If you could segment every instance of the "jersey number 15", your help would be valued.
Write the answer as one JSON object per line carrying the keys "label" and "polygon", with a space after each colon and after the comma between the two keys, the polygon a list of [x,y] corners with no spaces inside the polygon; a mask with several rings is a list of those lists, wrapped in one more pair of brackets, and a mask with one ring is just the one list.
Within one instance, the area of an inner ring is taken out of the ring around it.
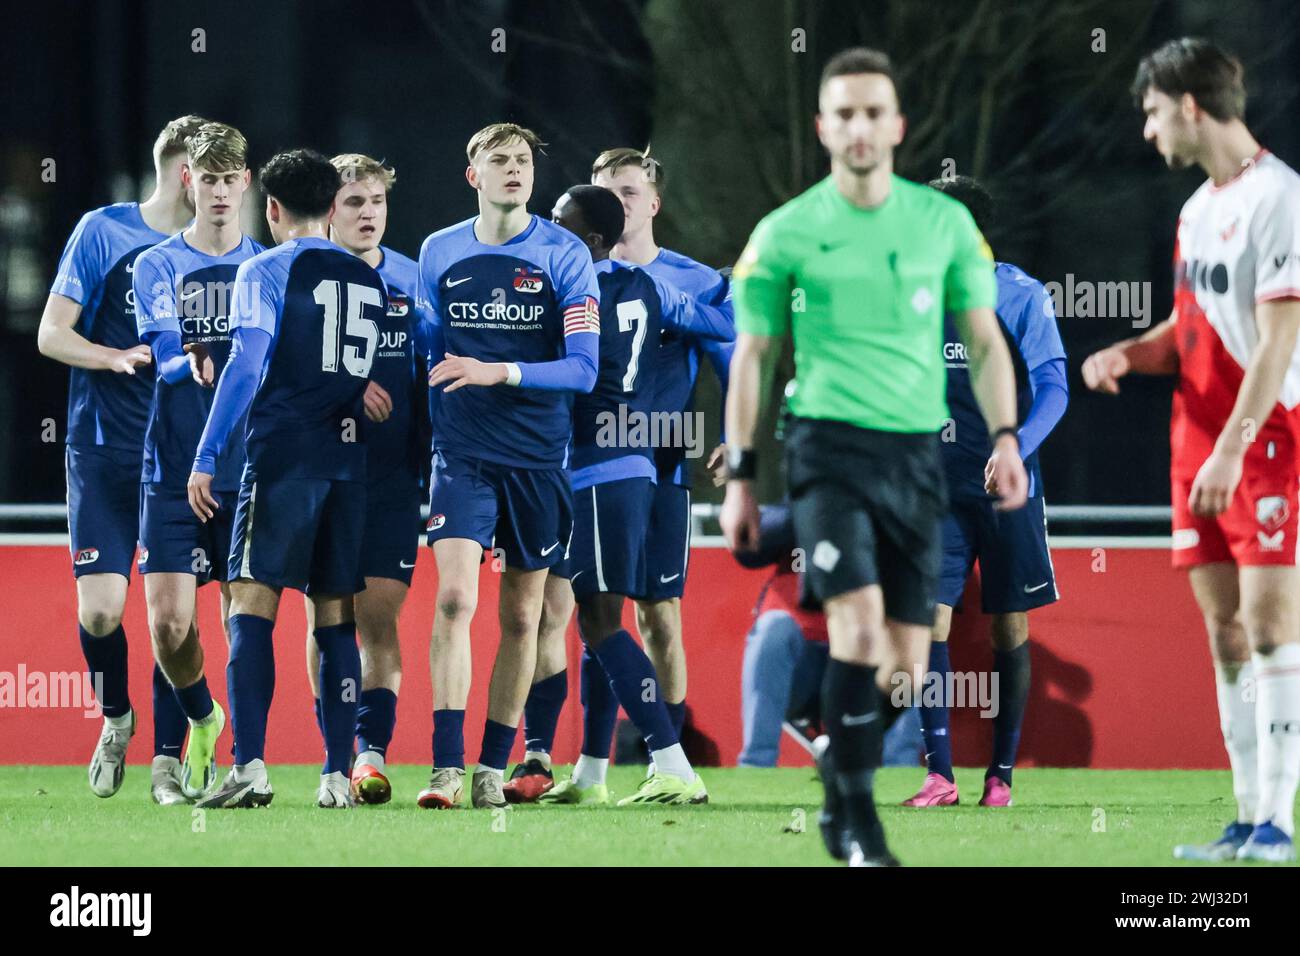
{"label": "jersey number 15", "polygon": [[[379,291],[369,286],[346,283],[346,297],[341,284],[338,280],[323,280],[314,288],[314,299],[325,310],[322,341],[322,371],[337,372],[341,352],[344,371],[356,377],[365,378],[369,377],[378,339],[378,322],[363,317],[363,308],[368,305],[380,310],[384,306]],[[346,314],[344,327],[340,335],[340,316]],[[364,341],[364,349],[356,343],[357,339]]]}

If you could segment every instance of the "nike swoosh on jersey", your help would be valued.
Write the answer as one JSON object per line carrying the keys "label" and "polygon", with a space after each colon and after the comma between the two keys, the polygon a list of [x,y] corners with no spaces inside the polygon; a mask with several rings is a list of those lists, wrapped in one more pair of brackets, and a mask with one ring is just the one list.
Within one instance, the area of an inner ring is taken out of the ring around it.
{"label": "nike swoosh on jersey", "polygon": [[466,277],[453,281],[449,276],[445,283],[445,288],[451,288],[468,281],[473,277]]}

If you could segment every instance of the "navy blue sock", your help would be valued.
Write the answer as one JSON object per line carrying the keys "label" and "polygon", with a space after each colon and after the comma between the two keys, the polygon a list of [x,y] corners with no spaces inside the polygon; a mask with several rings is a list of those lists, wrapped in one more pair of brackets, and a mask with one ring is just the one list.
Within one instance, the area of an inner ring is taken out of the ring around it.
{"label": "navy blue sock", "polygon": [[154,755],[179,758],[188,728],[186,716],[175,690],[157,662],[155,661],[152,678],[152,695],[154,730]]}
{"label": "navy blue sock", "polygon": [[663,749],[679,742],[666,706],[658,689],[658,680],[653,665],[642,649],[626,630],[620,629],[603,641],[594,651],[609,677],[610,684],[619,703],[640,732],[651,752]]}
{"label": "navy blue sock", "polygon": [[205,676],[200,676],[198,681],[188,687],[175,689],[174,693],[182,711],[187,718],[197,721],[201,721],[212,714],[214,709],[214,704]]}
{"label": "navy blue sock", "polygon": [[[922,702],[937,700],[937,704],[921,706],[920,710],[923,738],[925,743],[927,768],[929,772],[939,774],[949,781],[954,781],[952,761],[949,713],[946,692],[950,661],[947,642],[932,641],[930,646],[928,670],[922,694]],[[929,689],[933,681],[939,681],[938,689]]]}
{"label": "navy blue sock", "polygon": [[676,737],[680,740],[686,716],[686,705],[684,700],[677,703],[666,702],[666,706],[671,720]]}
{"label": "navy blue sock", "polygon": [[527,751],[550,753],[553,747],[558,720],[568,693],[567,670],[563,670],[532,685],[524,709],[524,724],[525,746]]}
{"label": "navy blue sock", "polygon": [[1010,787],[1030,684],[1031,671],[1030,666],[1029,643],[1026,642],[1012,651],[994,651],[994,671],[998,676],[998,692],[999,710],[994,719],[994,735],[992,759],[985,777],[998,776]]}
{"label": "navy blue sock", "polygon": [[79,638],[92,685],[96,690],[103,713],[108,717],[123,717],[131,710],[128,689],[128,651],[124,631],[120,624],[113,632],[102,637],[95,637],[79,625]]}
{"label": "navy blue sock", "polygon": [[478,766],[500,770],[504,770],[509,760],[510,752],[513,747],[516,735],[516,728],[487,719],[485,725],[481,751]]}
{"label": "navy blue sock", "polygon": [[361,677],[361,663],[354,622],[350,621],[315,629],[314,634],[320,654],[319,684],[326,755],[322,773],[349,773],[357,724]]}
{"label": "navy blue sock", "polygon": [[433,711],[433,731],[432,744],[434,768],[447,768],[451,767],[465,769],[463,729],[465,710],[442,709]]}
{"label": "navy blue sock", "polygon": [[317,725],[323,740],[325,735],[325,729],[324,725],[320,698],[318,696],[313,699],[314,705],[314,712]]}
{"label": "navy blue sock", "polygon": [[275,622],[255,615],[239,614],[230,617],[228,624],[230,636],[230,655],[227,670],[227,683],[234,742],[234,760],[242,766],[255,759],[264,759],[267,719],[274,691],[275,673],[272,635]]}
{"label": "navy blue sock", "polygon": [[583,740],[580,753],[593,757],[608,760],[618,715],[619,703],[610,685],[609,677],[598,658],[589,650],[584,647],[580,668],[580,697],[583,708]]}
{"label": "navy blue sock", "polygon": [[361,692],[357,720],[356,734],[358,742],[358,752],[372,751],[386,757],[386,750],[390,743],[395,725],[396,716],[397,694],[386,688],[375,688]]}

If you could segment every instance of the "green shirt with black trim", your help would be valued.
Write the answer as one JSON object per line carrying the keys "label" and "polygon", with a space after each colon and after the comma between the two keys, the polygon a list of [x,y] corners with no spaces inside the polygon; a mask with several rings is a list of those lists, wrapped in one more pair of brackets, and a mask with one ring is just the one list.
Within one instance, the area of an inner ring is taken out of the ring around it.
{"label": "green shirt with black trim", "polygon": [[733,272],[737,332],[770,337],[793,333],[797,388],[789,404],[796,416],[845,422],[865,428],[896,432],[938,432],[947,418],[943,352],[943,313],[996,305],[993,256],[965,205],[935,190],[892,175],[888,198],[872,210],[853,206],[827,177],[759,222]]}

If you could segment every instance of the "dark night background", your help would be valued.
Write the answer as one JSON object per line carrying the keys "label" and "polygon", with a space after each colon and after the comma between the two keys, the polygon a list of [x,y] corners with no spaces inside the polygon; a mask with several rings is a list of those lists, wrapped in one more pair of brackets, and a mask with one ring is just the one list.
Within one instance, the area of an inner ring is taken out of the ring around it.
{"label": "dark night background", "polygon": [[[659,242],[718,267],[734,261],[759,217],[824,175],[827,163],[811,131],[818,73],[829,54],[858,42],[883,48],[895,58],[909,131],[895,166],[903,177],[928,181],[949,167],[984,178],[1001,202],[1000,222],[987,235],[997,258],[1018,264],[1043,282],[1149,282],[1152,323],[1170,313],[1173,231],[1179,207],[1203,177],[1196,169],[1172,174],[1141,137],[1141,119],[1127,91],[1139,57],[1164,40],[1186,34],[1207,35],[1236,53],[1247,67],[1248,123],[1260,141],[1292,166],[1300,166],[1300,125],[1295,122],[1300,76],[1300,8],[1293,0],[1144,2],[839,2],[811,0],[600,0],[349,2],[55,2],[7,6],[0,123],[0,502],[50,502],[64,499],[62,444],[42,443],[42,420],[64,423],[68,371],[36,353],[35,331],[60,250],[82,212],[111,202],[143,198],[153,183],[149,147],[163,123],[193,112],[239,126],[250,141],[254,167],[282,148],[307,144],[325,152],[360,151],[384,158],[398,169],[385,243],[414,256],[427,233],[475,213],[474,195],[464,182],[464,143],[483,124],[508,119],[530,125],[548,142],[531,208],[545,214],[564,187],[587,180],[592,158],[607,146],[647,144],[666,165],[665,203],[656,230]],[[1075,503],[1167,503],[1169,382],[1131,380],[1118,400],[1085,394],[1077,370],[1087,352],[1134,333],[1130,317],[1060,319],[1069,359],[1073,403],[1042,454],[1049,501]],[[705,371],[697,399],[716,431],[718,386]],[[260,196],[245,204],[245,221],[264,239]],[[56,182],[40,179],[44,159],[56,160]],[[697,479],[697,500],[717,500],[716,492]],[[491,49],[496,29],[504,29],[505,53]],[[205,53],[192,50],[195,29],[204,30]],[[887,387],[863,368],[864,387]]]}

